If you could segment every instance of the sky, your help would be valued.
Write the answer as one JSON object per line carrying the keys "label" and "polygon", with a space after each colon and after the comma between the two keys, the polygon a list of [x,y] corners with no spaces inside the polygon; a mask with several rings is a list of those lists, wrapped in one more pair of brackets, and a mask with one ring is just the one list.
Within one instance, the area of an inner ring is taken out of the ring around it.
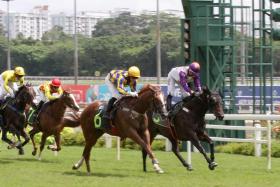
{"label": "sky", "polygon": [[[113,10],[117,8],[128,8],[132,10],[156,10],[156,6],[157,0],[76,0],[77,4],[77,11],[104,11]],[[30,11],[34,6],[43,5],[49,5],[49,12],[54,13],[64,12],[69,13],[73,12],[74,0],[14,0],[10,2],[10,12],[23,12],[25,13]],[[181,0],[159,0],[159,9],[162,10],[179,10],[183,11]],[[4,1],[0,0],[0,10],[6,11],[6,7],[7,3]]]}

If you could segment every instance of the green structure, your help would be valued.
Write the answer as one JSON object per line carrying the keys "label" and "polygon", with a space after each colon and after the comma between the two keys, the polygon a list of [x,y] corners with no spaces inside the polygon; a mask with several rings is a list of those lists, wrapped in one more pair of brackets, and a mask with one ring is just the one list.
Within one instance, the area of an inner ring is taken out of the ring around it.
{"label": "green structure", "polygon": [[[280,9],[273,10],[271,0],[252,0],[251,4],[244,6],[242,1],[238,4],[231,0],[182,0],[186,19],[182,21],[184,32],[184,45],[183,45],[185,61],[187,64],[191,61],[199,61],[202,66],[201,78],[203,83],[208,86],[212,90],[219,90],[224,97],[225,113],[237,113],[239,107],[236,103],[237,89],[237,84],[249,86],[253,91],[251,107],[253,113],[265,113],[273,108],[272,103],[272,84],[273,71],[272,48],[272,35],[274,39],[280,38],[280,31],[278,35],[272,28],[272,16],[274,20],[280,20]],[[270,90],[266,89],[270,86]],[[278,3],[278,0],[273,1]]]}
{"label": "green structure", "polygon": [[[239,4],[231,0],[182,0],[186,20],[182,20],[183,37],[182,48],[186,65],[192,61],[199,61],[202,67],[201,74],[202,85],[206,85],[212,90],[218,90],[223,96],[225,113],[238,113],[238,107],[247,107],[251,109],[252,113],[266,113],[273,108],[272,100],[273,96],[272,88],[273,82],[272,40],[280,37],[280,32],[272,29],[272,19],[280,21],[280,9],[273,10],[271,0],[253,0],[250,5],[243,5],[243,1]],[[245,85],[252,90],[252,102],[246,106],[240,106],[236,104],[237,88],[238,84]],[[242,132],[232,131],[225,136],[240,137],[244,135]],[[241,121],[228,121],[227,124],[231,124],[242,125]],[[226,132],[221,130],[218,136],[223,136]],[[275,3],[280,3],[280,0],[272,0]]]}

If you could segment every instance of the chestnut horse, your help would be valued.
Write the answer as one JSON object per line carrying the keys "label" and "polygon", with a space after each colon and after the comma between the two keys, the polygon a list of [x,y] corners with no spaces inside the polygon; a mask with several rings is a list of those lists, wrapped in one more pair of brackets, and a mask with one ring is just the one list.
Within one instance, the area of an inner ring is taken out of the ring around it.
{"label": "chestnut horse", "polygon": [[87,106],[81,114],[80,121],[83,132],[85,138],[86,144],[84,148],[82,157],[73,167],[74,170],[80,168],[85,159],[88,174],[90,174],[90,153],[92,148],[100,137],[105,133],[106,133],[124,138],[128,137],[134,141],[142,147],[148,154],[152,161],[155,171],[159,173],[163,173],[162,169],[159,166],[159,164],[153,153],[151,149],[150,142],[150,137],[148,129],[148,119],[146,113],[147,110],[152,107],[156,110],[162,115],[166,115],[166,110],[164,102],[164,97],[161,91],[159,86],[151,85],[147,84],[140,91],[138,97],[125,96],[120,99],[115,105],[117,109],[113,119],[112,118],[112,123],[117,130],[113,131],[109,129],[97,129],[93,124],[93,119],[97,114],[102,103],[98,101],[96,101]]}
{"label": "chestnut horse", "polygon": [[[24,111],[25,113],[25,109],[28,105],[32,105],[34,106],[33,100],[35,96],[35,93],[32,88],[31,85],[27,84],[28,85],[22,85],[15,94],[15,98],[10,98],[6,103],[1,112],[1,113],[3,117],[2,136],[2,140],[9,144],[8,148],[10,148],[17,147],[19,150],[19,154],[24,154],[23,146],[28,143],[30,139],[24,129],[25,125],[24,125],[26,117]],[[7,133],[8,131],[12,133],[17,136],[18,139],[18,143],[13,142],[7,137]],[[25,141],[21,144],[20,137],[21,136],[23,137]]]}
{"label": "chestnut horse", "polygon": [[29,133],[33,144],[33,150],[32,155],[35,156],[37,151],[37,149],[36,145],[34,141],[34,135],[39,132],[42,132],[42,135],[40,145],[40,150],[39,154],[38,159],[41,160],[41,154],[44,148],[45,142],[48,136],[53,135],[54,135],[57,147],[53,147],[51,151],[57,151],[61,150],[60,141],[60,134],[64,127],[63,123],[64,117],[65,112],[67,107],[75,111],[79,111],[79,107],[76,102],[73,95],[66,91],[64,91],[62,95],[58,98],[48,102],[43,105],[42,108],[39,113],[38,118],[38,123],[34,122],[37,124],[32,124],[33,128]]}
{"label": "chestnut horse", "polygon": [[[198,96],[194,96],[188,101],[182,101],[176,104],[171,110],[178,110],[172,117],[172,126],[169,120],[165,120],[160,124],[155,124],[156,120],[153,120],[152,112],[148,112],[149,122],[149,127],[151,144],[157,134],[160,134],[166,137],[171,141],[172,145],[172,150],[181,162],[188,170],[192,170],[192,166],[185,161],[179,152],[178,145],[178,140],[186,141],[189,140],[200,152],[205,158],[208,164],[210,170],[213,170],[217,165],[214,160],[214,144],[210,138],[205,130],[205,123],[204,116],[209,109],[220,120],[222,120],[224,116],[223,108],[222,104],[222,100],[219,94],[215,92],[210,92],[209,88],[203,88],[203,93]],[[201,141],[207,142],[210,146],[210,154],[211,152],[210,159],[206,153],[200,142]],[[143,162],[143,170],[146,171],[146,160],[147,152],[144,150],[142,150]]]}

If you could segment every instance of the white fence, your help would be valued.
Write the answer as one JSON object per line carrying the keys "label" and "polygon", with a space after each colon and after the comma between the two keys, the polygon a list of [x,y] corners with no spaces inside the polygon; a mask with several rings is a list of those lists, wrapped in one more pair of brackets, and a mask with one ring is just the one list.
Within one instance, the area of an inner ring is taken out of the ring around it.
{"label": "white fence", "polygon": [[[240,126],[215,125],[211,125],[207,124],[206,128],[210,129],[214,129],[235,130],[242,130],[255,131],[258,136],[256,136],[256,134],[254,139],[252,139],[228,138],[216,137],[210,137],[215,141],[238,142],[248,142],[255,143],[256,147],[260,147],[259,144],[267,144],[267,150],[268,148],[267,157],[267,169],[270,170],[271,168],[271,121],[276,120],[280,120],[280,115],[274,115],[254,114],[225,114],[224,120],[267,120],[267,127],[260,127],[258,124],[256,127]],[[207,114],[205,117],[206,120],[214,120],[215,116],[211,114]],[[266,131],[266,139],[262,140],[259,132],[261,132],[262,131]],[[190,154],[188,154],[189,158]]]}

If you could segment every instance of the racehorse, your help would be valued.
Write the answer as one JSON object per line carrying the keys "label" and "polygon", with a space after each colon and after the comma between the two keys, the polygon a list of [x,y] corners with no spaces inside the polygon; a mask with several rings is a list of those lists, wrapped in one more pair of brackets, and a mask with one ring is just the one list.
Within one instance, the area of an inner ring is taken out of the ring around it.
{"label": "racehorse", "polygon": [[[189,140],[200,152],[205,158],[208,164],[209,169],[213,171],[217,164],[214,160],[214,145],[212,141],[205,130],[205,123],[204,116],[209,109],[219,120],[222,120],[224,116],[223,108],[222,104],[222,100],[219,94],[215,92],[210,92],[210,90],[205,87],[202,94],[198,96],[193,95],[191,99],[187,101],[182,101],[173,106],[172,109],[174,114],[171,120],[163,120],[162,124],[153,119],[153,112],[148,112],[149,122],[149,127],[151,144],[157,134],[160,134],[166,137],[171,141],[172,145],[172,152],[176,155],[183,165],[185,167],[189,170],[192,170],[192,166],[185,161],[179,152],[178,144],[178,140],[186,141]],[[207,142],[210,146],[210,159],[207,155],[205,151],[200,142],[201,141]],[[143,164],[143,170],[146,171],[146,162],[147,152],[144,150],[142,150]],[[177,112],[173,111],[177,109]]]}
{"label": "racehorse", "polygon": [[66,91],[64,91],[62,95],[58,98],[48,102],[43,105],[39,113],[38,117],[38,121],[31,125],[34,128],[29,132],[32,142],[33,146],[33,150],[32,155],[35,156],[37,152],[37,148],[34,139],[34,135],[39,132],[42,132],[42,135],[40,145],[40,150],[39,154],[38,159],[41,160],[41,155],[44,148],[47,137],[51,135],[54,135],[57,147],[54,147],[50,150],[54,151],[58,151],[61,150],[60,141],[60,132],[63,130],[64,126],[62,123],[64,118],[63,118],[67,107],[68,107],[76,112],[79,111],[79,107],[76,102],[73,95]]}
{"label": "racehorse", "polygon": [[[9,148],[17,147],[19,150],[19,154],[24,154],[23,146],[28,143],[30,139],[28,135],[25,131],[24,129],[24,125],[26,117],[24,112],[26,107],[30,105],[34,106],[33,100],[35,96],[35,93],[30,85],[27,85],[29,84],[21,86],[15,94],[15,98],[9,98],[9,101],[6,102],[1,112],[3,117],[2,136],[2,140],[9,144]],[[18,143],[13,142],[7,137],[7,133],[8,131],[16,135],[18,139]],[[20,141],[20,136],[24,137],[24,141],[22,144]]]}
{"label": "racehorse", "polygon": [[150,137],[148,129],[148,119],[146,113],[147,110],[152,107],[162,115],[166,115],[166,109],[164,103],[164,97],[161,91],[159,86],[147,84],[140,91],[138,97],[125,96],[118,100],[114,107],[116,108],[116,110],[112,123],[116,130],[108,129],[104,129],[96,128],[93,124],[93,120],[98,114],[99,109],[102,104],[100,101],[96,101],[87,106],[81,114],[80,121],[86,143],[84,148],[82,157],[73,167],[74,170],[80,168],[85,159],[88,174],[90,174],[90,153],[92,148],[96,143],[99,138],[105,133],[124,138],[128,137],[145,149],[152,161],[155,171],[159,173],[163,173],[163,170],[161,169],[157,160],[152,152],[150,144]]}

